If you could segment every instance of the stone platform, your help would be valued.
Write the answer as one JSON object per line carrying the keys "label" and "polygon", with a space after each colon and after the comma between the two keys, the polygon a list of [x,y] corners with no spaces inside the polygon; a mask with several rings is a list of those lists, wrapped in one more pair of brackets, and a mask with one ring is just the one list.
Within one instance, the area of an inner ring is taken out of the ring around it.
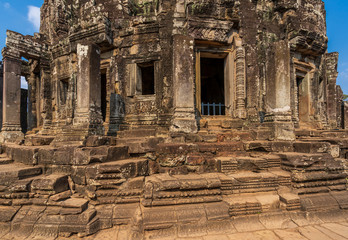
{"label": "stone platform", "polygon": [[348,146],[344,138],[345,131],[330,132],[300,133],[295,141],[273,141],[257,138],[258,134],[251,131],[189,134],[164,136],[153,132],[147,137],[148,131],[123,131],[119,137],[92,137],[79,144],[48,142],[35,138],[35,144],[30,144],[32,137],[26,140],[24,145],[5,143],[2,148],[0,175],[0,217],[1,239],[62,239],[66,238],[107,239],[235,239],[262,239],[313,239],[312,235],[340,239],[348,226],[344,225],[348,218],[347,166],[346,153]]}

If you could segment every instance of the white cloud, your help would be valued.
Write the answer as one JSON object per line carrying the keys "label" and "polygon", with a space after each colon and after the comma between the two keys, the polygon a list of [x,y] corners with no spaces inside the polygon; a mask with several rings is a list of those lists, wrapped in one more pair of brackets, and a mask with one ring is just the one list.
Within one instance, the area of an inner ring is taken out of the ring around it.
{"label": "white cloud", "polygon": [[10,3],[6,2],[5,2],[3,6],[4,6],[5,9],[9,9],[11,7]]}
{"label": "white cloud", "polygon": [[36,30],[39,31],[40,25],[40,8],[38,7],[32,6],[28,6],[28,21],[32,23]]}

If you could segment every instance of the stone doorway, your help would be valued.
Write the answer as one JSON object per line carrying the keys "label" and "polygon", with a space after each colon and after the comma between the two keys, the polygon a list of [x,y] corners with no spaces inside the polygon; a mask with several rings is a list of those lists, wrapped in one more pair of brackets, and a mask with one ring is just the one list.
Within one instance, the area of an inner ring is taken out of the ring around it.
{"label": "stone doorway", "polygon": [[305,94],[303,84],[304,86],[304,78],[302,77],[297,76],[296,78],[297,96],[296,95],[297,101],[297,115],[299,123],[303,122],[306,112],[304,104],[304,96]]}
{"label": "stone doorway", "polygon": [[295,114],[297,122],[297,127],[302,128],[312,128],[313,126],[311,122],[313,121],[313,116],[314,112],[310,89],[313,78],[314,66],[308,63],[295,60],[295,106],[296,111]]}
{"label": "stone doorway", "polygon": [[20,111],[20,122],[21,128],[23,133],[26,133],[28,130],[28,91],[27,89],[21,88],[21,94]]}
{"label": "stone doorway", "polygon": [[224,52],[202,52],[197,52],[196,59],[196,105],[202,116],[224,116],[226,113],[226,97],[228,100],[228,96],[226,96],[226,89],[229,88],[225,86],[230,82],[227,82],[226,69],[226,64],[228,53]]}
{"label": "stone doorway", "polygon": [[203,58],[203,56],[200,60],[201,66],[201,111],[202,115],[225,115],[225,85],[224,66],[225,58]]}

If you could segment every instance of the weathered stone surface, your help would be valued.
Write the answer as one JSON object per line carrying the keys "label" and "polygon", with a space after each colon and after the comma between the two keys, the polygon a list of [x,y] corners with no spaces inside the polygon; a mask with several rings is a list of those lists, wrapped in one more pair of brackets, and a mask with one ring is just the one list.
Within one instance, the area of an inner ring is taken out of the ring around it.
{"label": "weathered stone surface", "polygon": [[[337,239],[346,234],[345,225],[329,224],[347,219],[347,182],[348,134],[343,123],[347,110],[343,102],[343,91],[336,85],[338,53],[328,53],[324,1],[311,0],[197,1],[117,0],[43,1],[40,32],[31,37],[7,30],[6,46],[2,52],[4,62],[0,64],[0,91],[2,126],[0,139],[0,176],[0,230],[0,238],[9,239],[72,237],[95,239],[99,236],[85,237],[103,229],[114,228],[113,237],[120,239],[225,239],[228,232],[228,239],[269,239],[324,238],[330,233]],[[20,76],[28,80],[28,98],[20,98]],[[326,225],[298,229],[304,226],[322,223]]]}
{"label": "weathered stone surface", "polygon": [[57,194],[65,191],[69,189],[68,176],[60,175],[50,175],[41,178],[35,179],[32,181],[31,186],[32,190],[37,191],[46,191],[52,194]]}

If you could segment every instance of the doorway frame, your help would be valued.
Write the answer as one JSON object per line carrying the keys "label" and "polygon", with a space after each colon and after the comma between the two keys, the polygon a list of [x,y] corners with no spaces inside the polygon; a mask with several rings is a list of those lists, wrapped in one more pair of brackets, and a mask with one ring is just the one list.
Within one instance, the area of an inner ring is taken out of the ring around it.
{"label": "doorway frame", "polygon": [[[315,67],[313,64],[301,61],[295,58],[293,59],[294,67],[294,85],[295,89],[294,93],[295,103],[295,118],[300,129],[303,125],[307,125],[311,122],[311,118],[314,114],[313,109],[313,104],[311,92],[312,85],[311,87],[313,76],[314,78]],[[301,98],[299,95],[299,90],[297,84],[297,79],[302,77],[301,84],[303,88],[302,92],[306,93]],[[300,117],[300,109],[305,110],[307,113]],[[299,102],[305,100],[308,104],[301,103]]]}
{"label": "doorway frame", "polygon": [[[202,105],[201,98],[202,100],[201,85],[201,58],[209,58],[224,59],[224,83],[225,115],[220,116],[232,116],[232,111],[230,110],[232,107],[233,101],[230,100],[235,98],[233,91],[235,89],[233,85],[234,79],[233,79],[235,68],[233,62],[233,51],[231,46],[220,43],[208,41],[197,40],[195,43],[195,98],[197,111],[201,114],[202,113],[201,109]],[[206,117],[209,115],[200,115]]]}

